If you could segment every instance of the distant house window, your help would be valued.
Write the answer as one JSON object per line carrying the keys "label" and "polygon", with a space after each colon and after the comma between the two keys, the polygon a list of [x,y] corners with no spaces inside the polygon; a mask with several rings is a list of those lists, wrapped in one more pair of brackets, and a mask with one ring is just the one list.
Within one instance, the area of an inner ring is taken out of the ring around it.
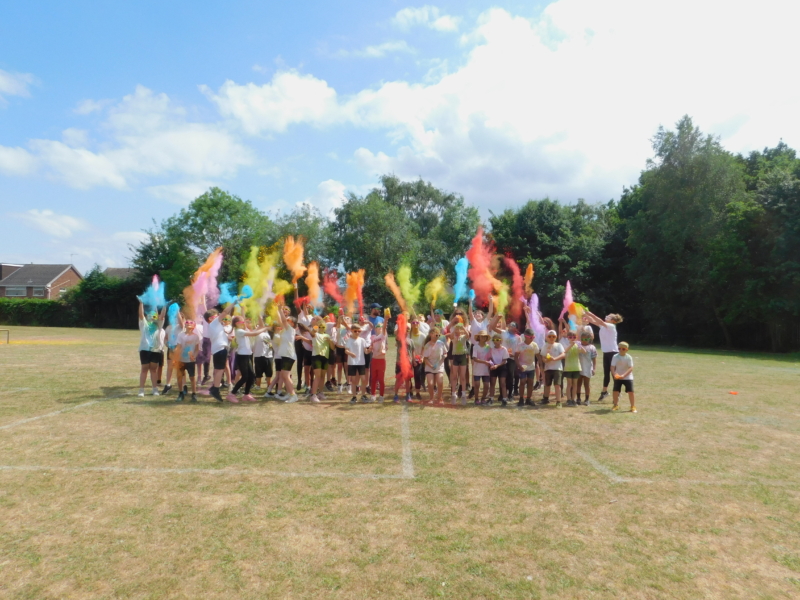
{"label": "distant house window", "polygon": [[59,290],[59,294],[62,295],[67,292],[67,290],[66,288],[62,288]]}
{"label": "distant house window", "polygon": [[6,287],[6,297],[25,297],[27,294],[25,287]]}
{"label": "distant house window", "polygon": [[44,288],[40,287],[34,287],[33,290],[33,297],[44,297]]}

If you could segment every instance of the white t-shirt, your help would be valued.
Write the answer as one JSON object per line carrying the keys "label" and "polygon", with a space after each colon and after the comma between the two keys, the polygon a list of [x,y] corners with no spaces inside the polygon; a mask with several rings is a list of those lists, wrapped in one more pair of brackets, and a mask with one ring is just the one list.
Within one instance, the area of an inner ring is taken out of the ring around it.
{"label": "white t-shirt", "polygon": [[599,336],[602,352],[618,352],[619,350],[617,340],[617,334],[616,325],[606,322],[604,327],[599,327]]}
{"label": "white t-shirt", "polygon": [[579,357],[581,368],[581,376],[588,377],[592,377],[593,375],[592,361],[596,358],[597,354],[596,348],[592,344],[584,345],[580,344],[579,347]]}
{"label": "white t-shirt", "polygon": [[211,340],[211,353],[214,354],[229,347],[229,339],[222,322],[218,317],[209,324],[207,328],[210,340]]}
{"label": "white t-shirt", "polygon": [[[615,374],[622,374],[633,368],[633,357],[629,354],[623,356],[620,354],[616,354],[612,359],[611,366],[615,368]],[[631,373],[621,380],[634,380],[633,373],[631,370]]]}
{"label": "white t-shirt", "polygon": [[156,329],[149,326],[149,322],[145,319],[139,319],[139,328],[141,333],[139,351],[150,351],[153,344],[153,339]]}
{"label": "white t-shirt", "polygon": [[552,343],[554,344],[545,343],[540,352],[541,356],[545,359],[545,370],[563,370],[562,360],[554,360],[548,361],[546,358],[547,354],[554,356],[558,356],[564,353],[564,349],[561,343]]}
{"label": "white t-shirt", "polygon": [[371,338],[372,356],[372,360],[379,359],[385,359],[386,352],[387,348],[387,339],[385,334],[376,334]]}
{"label": "white t-shirt", "polygon": [[295,360],[297,359],[294,342],[296,333],[295,329],[287,325],[282,331],[281,336],[278,353],[279,357]]}
{"label": "white t-shirt", "polygon": [[486,320],[479,322],[473,317],[470,322],[470,340],[472,344],[477,344],[476,337],[478,333],[486,328]]}
{"label": "white t-shirt", "polygon": [[271,340],[268,332],[264,332],[254,338],[253,349],[254,357],[271,357]]}
{"label": "white t-shirt", "polygon": [[281,340],[283,332],[282,330],[273,334],[271,347],[272,346],[274,357],[276,359],[281,358],[282,355],[280,354]]}
{"label": "white t-shirt", "polygon": [[422,355],[424,347],[427,334],[422,332],[421,328],[418,334],[415,335],[409,332],[409,339],[411,340],[413,347],[413,351],[415,355]]}
{"label": "white t-shirt", "polygon": [[304,312],[306,311],[301,311],[297,318],[297,323],[305,326],[310,329],[311,327],[311,323],[313,319],[314,315],[313,314],[309,315]]}
{"label": "white t-shirt", "polygon": [[508,352],[511,359],[514,360],[514,356],[518,350],[519,347],[522,342],[522,338],[517,334],[513,334],[506,331],[502,335],[503,339],[502,344]]}
{"label": "white t-shirt", "polygon": [[253,350],[251,344],[252,336],[246,336],[246,330],[237,328],[235,331],[235,337],[237,345],[237,349],[236,351],[237,355],[253,355]]}
{"label": "white t-shirt", "polygon": [[348,351],[353,353],[356,355],[354,356],[347,355],[348,360],[347,364],[356,366],[365,365],[365,350],[368,346],[367,341],[358,335],[356,338],[351,337],[346,340],[345,346]]}
{"label": "white t-shirt", "polygon": [[179,360],[184,363],[192,363],[190,354],[199,352],[202,341],[202,336],[196,330],[190,334],[183,332],[179,333],[177,337],[177,345],[182,347],[182,351]]}
{"label": "white t-shirt", "polygon": [[518,346],[518,366],[521,371],[529,372],[535,370],[535,357],[539,352],[539,348],[536,342],[534,341],[527,345],[523,340]]}
{"label": "white t-shirt", "polygon": [[153,335],[152,345],[150,349],[153,352],[163,352],[165,345],[165,339],[166,337],[164,328],[158,327]]}
{"label": "white t-shirt", "polygon": [[493,364],[498,365],[503,364],[509,357],[509,352],[505,347],[501,345],[500,348],[496,348],[492,347],[490,352],[491,356],[491,360]]}
{"label": "white t-shirt", "polygon": [[[491,360],[491,348],[487,345],[486,347],[482,347],[476,344],[472,348],[472,357],[484,360]],[[489,376],[490,374],[488,365],[481,363],[473,362],[473,377],[485,376]]]}
{"label": "white t-shirt", "polygon": [[447,346],[439,338],[436,342],[427,344],[424,348],[422,354],[423,358],[428,359],[425,365],[425,371],[429,373],[444,373],[444,359],[447,353]]}
{"label": "white t-shirt", "polygon": [[370,345],[372,336],[372,324],[368,322],[360,324],[361,330],[359,335],[369,343]]}

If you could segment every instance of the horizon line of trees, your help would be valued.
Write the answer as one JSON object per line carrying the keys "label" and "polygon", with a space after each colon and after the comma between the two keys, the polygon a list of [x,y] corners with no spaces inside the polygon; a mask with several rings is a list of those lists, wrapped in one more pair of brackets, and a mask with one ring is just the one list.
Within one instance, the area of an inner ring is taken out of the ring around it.
{"label": "horizon line of trees", "polygon": [[[187,207],[146,231],[147,239],[131,249],[139,280],[123,284],[144,287],[154,273],[160,276],[174,300],[209,253],[221,245],[225,256],[219,281],[239,280],[251,246],[271,247],[287,235],[304,237],[306,262],[316,260],[323,269],[366,270],[364,297],[388,306],[394,301],[382,278],[403,264],[411,266],[415,280],[428,281],[443,271],[452,285],[456,260],[463,257],[480,224],[500,254],[512,255],[523,269],[531,261],[535,266],[534,286],[545,314],[554,317],[560,313],[565,283],[570,279],[577,299],[599,315],[614,311],[625,315],[624,337],[641,342],[782,351],[800,349],[800,158],[785,143],[743,156],[726,151],[715,137],[703,134],[686,115],[670,131],[661,127],[652,141],[653,154],[636,183],[624,190],[619,199],[593,205],[582,200],[566,205],[545,197],[491,216],[482,224],[478,210],[457,193],[445,192],[422,180],[407,182],[388,174],[380,178],[380,185],[362,197],[349,192],[330,220],[313,206],[301,205],[291,212],[272,219],[253,205],[218,188],[211,188]],[[97,268],[74,293],[88,315],[104,306],[105,295],[122,302]],[[511,278],[501,268],[498,276]]]}

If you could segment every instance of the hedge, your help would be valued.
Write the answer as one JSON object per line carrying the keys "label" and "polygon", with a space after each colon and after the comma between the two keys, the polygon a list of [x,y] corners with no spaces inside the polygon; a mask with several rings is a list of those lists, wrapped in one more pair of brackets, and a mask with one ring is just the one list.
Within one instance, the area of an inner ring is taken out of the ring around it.
{"label": "hedge", "polygon": [[11,325],[67,327],[76,325],[76,317],[74,309],[63,301],[25,298],[21,299],[13,298],[0,298],[0,324]]}

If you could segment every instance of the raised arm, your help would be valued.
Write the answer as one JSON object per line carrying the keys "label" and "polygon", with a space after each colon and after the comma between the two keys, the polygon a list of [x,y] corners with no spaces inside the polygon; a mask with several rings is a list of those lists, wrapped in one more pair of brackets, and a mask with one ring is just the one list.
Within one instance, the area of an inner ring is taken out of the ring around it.
{"label": "raised arm", "polygon": [[139,321],[144,320],[145,317],[144,312],[144,307],[141,301],[139,301],[138,310],[138,317]]}
{"label": "raised arm", "polygon": [[584,314],[585,318],[587,318],[590,323],[600,327],[607,327],[608,323],[599,318],[595,315],[587,310]]}

